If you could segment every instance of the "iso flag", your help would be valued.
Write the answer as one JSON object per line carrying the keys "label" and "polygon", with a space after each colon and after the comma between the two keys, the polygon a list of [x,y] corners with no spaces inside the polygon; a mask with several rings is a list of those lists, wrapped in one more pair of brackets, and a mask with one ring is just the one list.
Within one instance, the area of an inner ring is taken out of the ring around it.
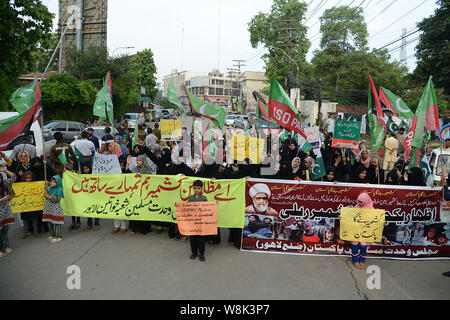
{"label": "iso flag", "polygon": [[316,155],[316,159],[314,164],[311,169],[311,180],[318,180],[327,174],[326,173],[326,172],[323,160],[320,149],[313,149],[314,154]]}

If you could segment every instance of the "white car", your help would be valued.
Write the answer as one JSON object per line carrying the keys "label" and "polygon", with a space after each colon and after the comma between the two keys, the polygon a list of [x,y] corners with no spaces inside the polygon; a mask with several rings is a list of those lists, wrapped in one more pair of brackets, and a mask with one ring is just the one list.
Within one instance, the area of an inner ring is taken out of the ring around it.
{"label": "white car", "polygon": [[[450,173],[450,152],[444,149],[442,154],[441,156],[441,152],[440,148],[435,148],[437,149],[433,149],[429,158],[429,163],[431,171],[431,175],[433,178],[433,184],[437,185],[441,180],[442,170],[442,165],[444,169],[444,172]],[[442,156],[442,161],[441,159]]]}
{"label": "white car", "polygon": [[[36,146],[36,156],[43,158],[45,149],[45,156],[49,158],[51,147],[57,142],[53,137],[53,133],[50,129],[46,129],[42,132],[41,128],[38,121],[35,121],[32,125],[30,129],[30,133],[27,135],[22,135],[10,142],[7,148],[4,152],[9,158],[15,145],[21,144],[24,137],[26,137],[27,141],[32,145]],[[0,112],[0,120],[6,119],[10,117],[14,116],[18,114],[17,112]],[[0,159],[0,164],[5,165],[4,159]]]}
{"label": "white car", "polygon": [[133,130],[136,126],[136,123],[138,123],[138,125],[141,125],[145,123],[145,118],[139,113],[126,113],[123,117],[123,119],[127,119],[128,124],[128,128],[132,128]]}
{"label": "white car", "polygon": [[225,119],[225,125],[230,126],[234,126],[236,117],[238,116],[236,115],[227,115]]}
{"label": "white car", "polygon": [[247,115],[237,115],[234,121],[234,125],[236,128],[240,128],[245,129],[246,126],[248,126],[248,119],[249,119]]}

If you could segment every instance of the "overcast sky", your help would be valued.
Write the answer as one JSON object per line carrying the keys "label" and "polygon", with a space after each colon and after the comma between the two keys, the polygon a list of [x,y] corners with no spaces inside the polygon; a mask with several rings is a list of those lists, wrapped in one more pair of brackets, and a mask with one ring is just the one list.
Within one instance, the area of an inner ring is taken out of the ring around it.
{"label": "overcast sky", "polygon": [[[259,12],[269,13],[273,0],[168,0],[164,1],[154,0],[108,0],[108,47],[111,55],[117,47],[132,46],[136,48],[126,50],[118,49],[115,54],[132,54],[149,47],[153,51],[157,70],[158,81],[162,82],[163,76],[170,73],[172,69],[208,72],[217,67],[223,72],[228,68],[233,68],[233,59],[242,59],[247,61],[241,71],[264,71],[264,64],[260,58],[265,52],[263,48],[251,49],[248,22]],[[307,16],[308,36],[312,43],[308,56],[310,62],[313,50],[318,48],[320,42],[319,27],[319,18],[325,10],[336,5],[344,5],[359,6],[363,7],[369,34],[369,47],[379,48],[400,37],[403,27],[410,31],[416,27],[416,23],[433,14],[437,6],[434,0],[306,0],[309,5]],[[415,48],[417,41],[407,44],[407,63],[411,72],[415,67]],[[56,29],[58,14],[58,0],[42,0],[56,16],[54,24]],[[393,59],[399,60],[400,50],[391,53]],[[415,40],[419,33],[407,37],[407,41]],[[387,48],[394,49],[401,45],[400,41]]]}

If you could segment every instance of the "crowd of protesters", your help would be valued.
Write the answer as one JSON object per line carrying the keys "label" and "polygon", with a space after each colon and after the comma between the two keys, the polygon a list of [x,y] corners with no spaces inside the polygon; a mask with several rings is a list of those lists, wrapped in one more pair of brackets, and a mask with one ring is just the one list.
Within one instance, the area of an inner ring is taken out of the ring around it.
{"label": "crowd of protesters", "polygon": [[[61,227],[64,222],[63,215],[59,202],[63,196],[61,178],[65,170],[91,175],[93,158],[96,152],[117,156],[123,173],[130,173],[191,176],[214,179],[267,178],[268,179],[311,180],[311,170],[316,160],[315,152],[305,152],[300,148],[296,137],[282,138],[278,129],[276,134],[271,133],[271,129],[262,130],[258,137],[265,140],[266,147],[261,157],[260,163],[252,163],[248,157],[242,161],[231,160],[229,152],[232,147],[232,128],[226,128],[223,138],[213,133],[211,141],[207,141],[183,128],[181,141],[162,141],[158,122],[150,129],[144,125],[137,128],[139,135],[138,143],[133,145],[132,136],[126,124],[120,125],[117,136],[111,136],[111,127],[105,127],[104,137],[95,137],[93,128],[88,128],[74,144],[75,148],[63,141],[62,133],[55,132],[56,144],[51,148],[49,161],[44,162],[40,157],[36,157],[35,147],[25,143],[16,147],[11,157],[7,157],[4,153],[0,153],[8,168],[2,167],[1,195],[0,204],[4,204],[8,199],[7,195],[12,182],[29,182],[47,180],[45,196],[47,202],[43,211],[25,212],[19,215],[24,239],[33,234],[37,237],[43,232],[50,232],[49,242],[56,242],[62,240]],[[332,147],[333,129],[332,122],[327,129],[320,129],[321,150],[326,172],[318,181],[338,183],[355,183],[421,186],[425,185],[424,177],[421,169],[415,167],[408,170],[402,159],[404,131],[398,132],[399,138],[394,134],[388,135],[385,142],[385,155],[381,164],[377,156],[371,156],[362,143],[358,149],[341,149]],[[187,240],[178,232],[176,224],[150,221],[138,221],[114,220],[113,233],[123,234],[129,231],[131,235],[138,233],[145,234],[152,231],[153,224],[160,233],[166,228],[170,239]],[[242,229],[230,229],[229,241],[239,248]],[[100,219],[87,218],[85,231],[100,230]],[[81,227],[80,217],[73,217],[69,230],[75,230]],[[221,243],[220,229],[217,235],[205,239],[211,244]],[[6,216],[10,213],[6,208],[1,213]],[[9,249],[7,242],[0,251]],[[214,143],[214,148],[209,148],[210,143]]]}

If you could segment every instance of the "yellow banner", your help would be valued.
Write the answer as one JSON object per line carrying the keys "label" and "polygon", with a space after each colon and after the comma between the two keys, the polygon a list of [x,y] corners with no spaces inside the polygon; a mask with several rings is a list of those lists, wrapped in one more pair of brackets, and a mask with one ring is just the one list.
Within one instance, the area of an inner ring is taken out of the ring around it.
{"label": "yellow banner", "polygon": [[161,140],[164,141],[179,141],[182,139],[181,124],[181,120],[162,119],[161,121],[160,119],[161,133]]}
{"label": "yellow banner", "polygon": [[381,242],[385,219],[385,210],[379,209],[372,209],[352,208],[344,207],[341,209],[340,220],[340,239],[347,241],[370,242]]}
{"label": "yellow banner", "polygon": [[231,155],[230,155],[233,160],[242,161],[246,158],[249,158],[253,164],[259,164],[261,160],[261,155],[264,149],[264,139],[252,137],[241,135],[233,135],[233,147],[231,151]]}
{"label": "yellow banner", "polygon": [[245,179],[225,180],[214,180],[196,177],[130,174],[96,175],[82,175],[66,171],[63,176],[64,198],[60,201],[65,215],[98,218],[155,221],[172,222],[176,223],[175,203],[186,202],[193,193],[192,183],[196,180],[203,181],[203,193],[209,201],[218,201],[217,223],[219,227],[232,228],[243,228],[244,223],[245,199]]}
{"label": "yellow banner", "polygon": [[17,213],[43,210],[45,202],[44,193],[44,181],[38,181],[34,182],[22,182],[11,184],[15,194],[14,198],[9,202],[10,206],[13,213]]}

